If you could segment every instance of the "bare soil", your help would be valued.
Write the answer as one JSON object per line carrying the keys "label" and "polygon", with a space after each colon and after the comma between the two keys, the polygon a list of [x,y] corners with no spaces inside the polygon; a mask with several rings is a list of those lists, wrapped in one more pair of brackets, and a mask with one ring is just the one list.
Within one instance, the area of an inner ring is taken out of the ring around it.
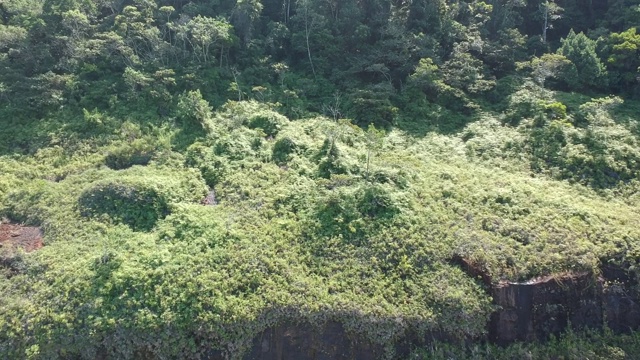
{"label": "bare soil", "polygon": [[28,253],[39,249],[43,247],[43,235],[42,230],[38,227],[23,226],[23,225],[5,222],[1,222],[0,225],[0,247],[5,248],[21,248]]}

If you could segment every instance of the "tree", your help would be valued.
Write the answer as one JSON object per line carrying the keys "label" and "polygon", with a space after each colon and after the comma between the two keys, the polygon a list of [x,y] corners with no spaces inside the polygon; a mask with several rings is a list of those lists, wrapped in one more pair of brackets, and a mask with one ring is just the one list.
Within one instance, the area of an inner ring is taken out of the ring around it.
{"label": "tree", "polygon": [[547,79],[552,78],[564,81],[571,84],[577,78],[577,74],[575,66],[571,61],[564,56],[559,54],[545,54],[540,57],[534,57],[529,64],[531,68],[531,74],[533,78],[540,86],[544,88]]}
{"label": "tree", "polygon": [[141,61],[152,63],[163,62],[163,52],[164,48],[160,30],[154,25],[153,12],[155,9],[155,3],[145,3],[139,7],[133,6],[127,6],[123,9],[122,14],[116,16],[114,27],[118,35],[122,37],[129,48],[131,48],[135,56],[134,63]]}
{"label": "tree", "polygon": [[441,69],[443,81],[447,84],[455,88],[463,90],[472,93],[480,93],[491,89],[495,84],[495,80],[486,78],[484,63],[475,57],[468,51],[466,43],[456,44],[450,59],[443,64]]}
{"label": "tree", "polygon": [[496,77],[501,77],[511,72],[515,69],[516,62],[521,61],[526,57],[526,36],[520,33],[518,29],[512,28],[499,30],[494,36],[497,38],[486,42],[482,52],[479,56]]}
{"label": "tree", "polygon": [[225,45],[231,42],[231,36],[232,26],[224,20],[215,19],[198,15],[189,21],[187,26],[190,32],[190,36],[195,50],[197,50],[196,57],[200,62],[207,63],[210,59],[211,48],[220,47],[221,55]]}
{"label": "tree", "polygon": [[185,121],[195,122],[201,125],[203,129],[209,132],[213,129],[213,124],[211,123],[212,115],[212,109],[208,102],[203,98],[199,88],[198,90],[186,92],[180,95],[178,99],[177,116]]}
{"label": "tree", "polygon": [[238,0],[232,14],[231,19],[233,25],[240,39],[246,44],[250,41],[254,23],[260,16],[263,9],[262,3],[258,0]]}
{"label": "tree", "polygon": [[445,0],[417,0],[415,1],[411,1],[411,5],[409,6],[408,25],[412,30],[416,30],[427,34],[440,32],[443,25],[445,15],[447,11],[447,5]]}
{"label": "tree", "polygon": [[342,115],[341,110],[341,100],[342,96],[339,92],[335,92],[333,96],[332,100],[328,103],[323,104],[322,108],[324,114],[331,117],[336,122],[340,119]]}
{"label": "tree", "polygon": [[518,10],[526,6],[526,0],[490,0],[489,2],[492,6],[492,13],[487,24],[490,34],[497,34],[501,31],[512,29],[521,24],[522,18]]}
{"label": "tree", "polygon": [[554,0],[550,1],[548,0],[540,3],[539,8],[539,12],[541,16],[542,22],[542,42],[546,44],[547,42],[547,31],[553,28],[553,22],[561,18],[563,13],[564,9],[557,5]]}
{"label": "tree", "polygon": [[78,10],[70,10],[62,14],[62,25],[69,30],[71,36],[73,40],[78,41],[83,40],[90,26],[90,22],[86,15],[82,13]]}
{"label": "tree", "polygon": [[606,51],[609,55],[607,59],[607,64],[611,71],[611,78],[613,83],[620,89],[627,89],[639,86],[638,76],[640,76],[640,34],[638,34],[636,28],[631,28],[623,32],[610,34],[607,44]]}
{"label": "tree", "polygon": [[434,62],[432,58],[421,58],[414,72],[410,75],[409,80],[410,84],[416,86],[425,92],[433,94],[438,92],[439,89],[444,85],[442,81],[438,66]]}
{"label": "tree", "polygon": [[562,45],[558,50],[558,54],[563,55],[575,65],[577,72],[577,79],[568,81],[577,89],[586,89],[593,87],[602,89],[606,87],[608,83],[606,68],[599,58],[596,52],[596,41],[589,39],[583,32],[576,34],[572,29],[565,39],[561,40]]}
{"label": "tree", "polygon": [[303,13],[304,29],[304,33],[306,44],[306,48],[309,61],[313,75],[316,76],[316,73],[312,58],[311,52],[310,41],[310,35],[315,22],[315,17],[310,14],[310,0],[300,0]]}
{"label": "tree", "polygon": [[280,82],[280,86],[284,89],[284,83],[285,77],[287,73],[289,70],[289,66],[286,64],[282,62],[277,62],[279,63],[272,64],[271,67],[276,74]]}
{"label": "tree", "polygon": [[65,70],[70,71],[76,66],[83,56],[86,39],[91,28],[91,24],[87,16],[78,10],[70,10],[63,13],[61,23],[69,35],[59,38],[66,44],[65,49],[65,54],[60,61],[59,66]]}
{"label": "tree", "polygon": [[608,2],[607,10],[603,17],[603,25],[612,31],[618,32],[634,27],[640,26],[640,2],[637,0],[609,0]]}
{"label": "tree", "polygon": [[372,155],[378,152],[382,148],[384,140],[385,133],[382,129],[377,129],[374,124],[369,124],[367,131],[363,131],[365,143],[367,151],[366,160],[366,179],[369,179],[370,169],[370,163]]}
{"label": "tree", "polygon": [[351,97],[350,111],[356,123],[361,126],[372,124],[382,128],[389,127],[394,123],[398,109],[391,103],[390,98],[393,92],[393,88],[388,83],[384,82],[367,88],[363,90],[357,90]]}
{"label": "tree", "polygon": [[136,70],[129,67],[127,67],[124,72],[123,77],[125,83],[130,89],[131,93],[136,94],[141,90],[149,86],[153,79],[142,72]]}
{"label": "tree", "polygon": [[27,39],[28,33],[24,28],[17,26],[8,25],[4,25],[0,24],[0,51],[5,52],[12,48],[18,48],[23,46],[26,39]]}

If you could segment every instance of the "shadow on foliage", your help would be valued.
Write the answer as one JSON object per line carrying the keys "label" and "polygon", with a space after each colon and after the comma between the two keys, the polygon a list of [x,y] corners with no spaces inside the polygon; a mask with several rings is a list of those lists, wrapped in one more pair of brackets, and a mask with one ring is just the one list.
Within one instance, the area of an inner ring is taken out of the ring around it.
{"label": "shadow on foliage", "polygon": [[149,231],[154,227],[157,221],[169,214],[169,207],[166,199],[151,186],[124,184],[112,182],[98,184],[84,192],[79,199],[79,206],[81,214],[86,217],[93,217],[105,215],[115,222],[126,224],[136,231]]}
{"label": "shadow on foliage", "polygon": [[326,243],[326,239],[341,239],[339,246],[348,244],[358,246],[366,245],[368,236],[378,231],[379,228],[399,214],[400,210],[395,200],[389,192],[380,185],[372,184],[364,184],[355,189],[341,188],[351,182],[343,176],[334,176],[327,186],[337,186],[332,190],[315,205],[308,230],[313,233],[304,238],[316,240],[305,244],[317,255],[321,255],[330,250]]}

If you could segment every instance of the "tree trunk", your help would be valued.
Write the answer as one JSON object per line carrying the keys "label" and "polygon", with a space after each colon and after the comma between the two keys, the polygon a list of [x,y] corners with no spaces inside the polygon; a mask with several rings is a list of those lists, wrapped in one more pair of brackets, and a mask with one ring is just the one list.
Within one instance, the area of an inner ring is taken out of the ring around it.
{"label": "tree trunk", "polygon": [[548,15],[549,9],[548,2],[546,2],[544,6],[544,14],[543,33],[542,35],[543,39],[543,43],[546,44],[547,40],[548,19]]}
{"label": "tree trunk", "polygon": [[308,0],[305,3],[305,30],[306,44],[308,56],[314,78],[316,78],[316,74],[314,66],[312,59],[309,40],[310,34],[308,10]]}

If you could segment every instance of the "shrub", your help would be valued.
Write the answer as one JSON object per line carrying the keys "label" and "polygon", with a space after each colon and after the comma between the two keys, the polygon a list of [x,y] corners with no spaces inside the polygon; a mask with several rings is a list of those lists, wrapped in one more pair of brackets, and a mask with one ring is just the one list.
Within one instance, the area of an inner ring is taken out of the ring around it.
{"label": "shrub", "polygon": [[254,129],[262,129],[265,134],[272,137],[278,134],[284,124],[288,122],[287,118],[274,111],[267,110],[259,113],[249,118],[247,122],[247,127]]}
{"label": "shrub", "polygon": [[82,216],[93,216],[101,214],[105,214],[115,221],[126,224],[137,230],[151,230],[159,218],[164,218],[169,212],[169,207],[167,201],[152,184],[106,181],[95,185],[83,193],[79,200]]}
{"label": "shrub", "polygon": [[551,92],[530,81],[523,84],[519,90],[510,95],[508,102],[508,108],[505,115],[505,121],[511,125],[517,125],[524,119],[538,117],[544,113],[544,104],[551,101]]}
{"label": "shrub", "polygon": [[211,122],[212,114],[212,109],[208,102],[203,97],[199,90],[182,93],[178,98],[177,113],[178,117],[182,119],[185,122],[198,123],[205,131],[211,131],[213,127]]}
{"label": "shrub", "polygon": [[228,170],[227,163],[224,158],[215,155],[213,148],[197,141],[187,149],[186,161],[186,165],[190,167],[197,168],[200,172],[207,185],[211,188],[222,181]]}
{"label": "shrub", "polygon": [[[325,197],[318,202],[315,218],[318,222],[317,235],[324,236],[338,236],[345,240],[358,244],[364,240],[368,231],[382,225],[398,214],[400,210],[397,202],[392,195],[385,187],[366,183],[359,186],[332,187],[333,190],[328,191]],[[332,176],[333,182],[341,177]]]}
{"label": "shrub", "polygon": [[115,170],[125,169],[135,165],[147,165],[151,160],[155,154],[156,150],[156,146],[152,142],[145,139],[137,139],[132,142],[116,148],[107,155],[105,159],[105,162],[108,167]]}
{"label": "shrub", "polygon": [[212,247],[222,243],[227,239],[227,232],[224,228],[224,222],[226,219],[220,219],[216,217],[217,213],[215,208],[192,204],[177,205],[175,211],[166,218],[159,227],[161,239],[191,242],[198,239],[204,240],[208,245]]}
{"label": "shrub", "polygon": [[279,164],[283,164],[287,162],[296,149],[296,145],[294,141],[287,137],[283,137],[285,138],[278,139],[275,143],[272,149],[272,160]]}
{"label": "shrub", "polygon": [[[184,174],[185,178],[146,174],[139,175],[125,174],[121,176],[115,176],[95,182],[85,189],[79,197],[78,203],[81,214],[86,217],[98,217],[105,215],[114,222],[128,225],[135,230],[147,231],[152,229],[158,220],[163,218],[170,213],[170,203],[186,201],[196,202],[205,196],[206,190],[200,177],[190,178],[194,174]],[[139,170],[139,166],[130,169]]]}
{"label": "shrub", "polygon": [[317,157],[320,160],[318,166],[318,176],[328,179],[333,174],[343,174],[347,172],[346,166],[342,162],[340,158],[341,157],[340,152],[335,141],[326,138]]}
{"label": "shrub", "polygon": [[544,105],[546,112],[547,117],[554,120],[563,120],[567,118],[567,109],[566,105],[565,105],[560,102],[555,102]]}
{"label": "shrub", "polygon": [[395,203],[389,192],[382,187],[377,185],[372,185],[361,189],[357,196],[358,200],[358,209],[362,215],[372,218],[387,218],[392,217],[398,213],[399,209]]}

